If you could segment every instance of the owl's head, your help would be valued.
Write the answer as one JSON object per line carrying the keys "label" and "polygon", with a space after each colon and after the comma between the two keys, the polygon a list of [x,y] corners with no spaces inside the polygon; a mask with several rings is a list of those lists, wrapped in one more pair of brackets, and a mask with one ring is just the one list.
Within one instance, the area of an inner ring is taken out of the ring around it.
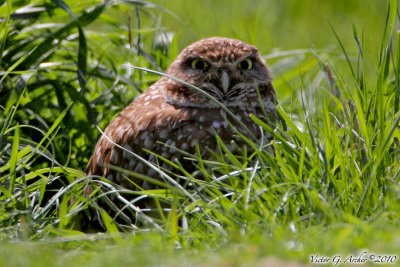
{"label": "owl's head", "polygon": [[[255,47],[239,40],[217,37],[213,37],[198,41],[185,48],[171,65],[167,72],[170,75],[187,82],[203,90],[227,106],[232,106],[241,105],[243,101],[252,101],[256,99],[259,91],[266,90],[271,90],[271,76],[258,51]],[[210,107],[210,101],[197,93],[176,81],[170,81],[175,86],[168,86],[167,93],[174,103],[178,105],[196,106],[196,102],[201,106]]]}

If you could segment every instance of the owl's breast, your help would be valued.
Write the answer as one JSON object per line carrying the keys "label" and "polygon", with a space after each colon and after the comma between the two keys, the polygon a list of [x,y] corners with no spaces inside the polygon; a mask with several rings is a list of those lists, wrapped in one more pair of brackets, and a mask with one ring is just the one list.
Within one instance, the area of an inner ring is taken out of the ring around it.
{"label": "owl's breast", "polygon": [[[178,140],[184,139],[183,151],[189,148],[194,148],[197,143],[201,147],[215,147],[216,143],[216,135],[218,135],[223,141],[230,142],[238,139],[238,135],[241,134],[248,136],[250,132],[254,136],[259,136],[259,127],[249,118],[250,114],[253,114],[259,117],[260,111],[255,108],[249,108],[245,109],[237,108],[231,110],[231,114],[228,115],[224,110],[215,108],[213,109],[199,109],[189,108],[185,110],[186,116],[186,121],[170,133]],[[235,117],[231,117],[233,113]]]}

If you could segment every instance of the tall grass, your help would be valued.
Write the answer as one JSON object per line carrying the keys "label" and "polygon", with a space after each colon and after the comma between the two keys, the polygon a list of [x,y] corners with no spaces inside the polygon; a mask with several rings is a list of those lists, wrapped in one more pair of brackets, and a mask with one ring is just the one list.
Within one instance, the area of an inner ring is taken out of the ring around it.
{"label": "tall grass", "polygon": [[[339,249],[351,251],[368,246],[382,250],[394,250],[400,246],[395,239],[400,219],[399,179],[400,173],[400,76],[399,15],[397,1],[388,2],[387,16],[380,41],[379,64],[366,68],[363,38],[354,25],[353,35],[358,54],[349,53],[336,25],[330,25],[343,58],[328,50],[279,51],[265,56],[277,77],[274,83],[277,91],[293,92],[297,95],[283,94],[278,110],[281,121],[273,126],[256,118],[252,118],[264,131],[265,139],[255,140],[242,136],[253,149],[235,156],[220,139],[212,159],[205,160],[199,155],[191,155],[202,178],[187,172],[177,162],[169,162],[191,186],[185,188],[174,183],[174,173],[164,172],[166,180],[159,183],[166,189],[132,192],[101,177],[87,177],[83,171],[100,131],[94,125],[103,128],[121,108],[158,78],[155,71],[149,72],[125,67],[127,63],[151,70],[162,71],[178,51],[176,38],[170,43],[164,42],[166,33],[157,18],[158,14],[170,14],[165,8],[146,1],[87,1],[81,4],[56,1],[18,7],[8,1],[1,8],[5,15],[1,19],[0,97],[0,238],[12,240],[54,240],[58,244],[93,247],[93,239],[108,245],[136,243],[146,237],[155,248],[161,239],[165,246],[206,251],[226,245],[233,252],[237,241],[242,246],[257,245],[256,252],[247,252],[252,258],[265,251],[286,258],[300,256],[304,261],[313,249],[322,249],[321,253],[337,253]],[[109,235],[96,234],[92,235],[79,231],[87,218],[95,219],[97,211]],[[153,217],[138,209],[134,204],[145,199],[156,199],[166,212]],[[96,204],[100,198],[115,210],[135,214],[135,219],[118,214],[123,220],[114,221],[114,214]],[[128,14],[129,24],[120,23],[119,14]],[[125,232],[138,234],[133,240]],[[375,243],[381,238],[388,246]],[[153,178],[131,173],[143,179]],[[294,89],[292,77],[298,78]],[[369,240],[362,235],[372,235]]]}

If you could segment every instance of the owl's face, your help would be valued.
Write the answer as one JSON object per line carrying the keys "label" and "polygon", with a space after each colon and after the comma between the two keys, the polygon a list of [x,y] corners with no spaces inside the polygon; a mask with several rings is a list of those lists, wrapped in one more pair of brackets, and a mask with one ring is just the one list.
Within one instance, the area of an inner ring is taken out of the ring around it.
{"label": "owl's face", "polygon": [[[171,65],[167,72],[170,75],[190,83],[195,86],[203,90],[227,106],[234,106],[241,105],[243,101],[254,100],[257,98],[257,90],[259,91],[269,87],[272,80],[270,74],[256,48],[241,41],[227,38],[213,37],[196,42],[184,49],[174,62]],[[167,93],[175,104],[185,106],[195,106],[197,102],[199,107],[210,107],[214,105],[210,100],[193,91],[176,81],[169,81],[175,83]]]}

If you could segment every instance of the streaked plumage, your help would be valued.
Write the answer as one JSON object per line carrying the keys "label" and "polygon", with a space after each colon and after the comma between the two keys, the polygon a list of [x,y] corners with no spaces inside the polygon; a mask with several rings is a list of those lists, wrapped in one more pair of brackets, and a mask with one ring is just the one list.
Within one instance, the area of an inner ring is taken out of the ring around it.
{"label": "streaked plumage", "polygon": [[[151,162],[157,163],[156,157],[144,150],[151,151],[166,158],[179,160],[186,169],[192,170],[192,163],[183,159],[183,155],[177,150],[181,150],[194,155],[196,143],[201,148],[204,157],[207,157],[206,147],[212,149],[216,146],[215,132],[227,143],[233,140],[240,146],[241,142],[235,136],[233,127],[242,132],[256,137],[260,136],[259,127],[250,120],[249,115],[254,114],[263,119],[265,115],[271,114],[275,117],[275,109],[276,99],[271,77],[269,72],[256,48],[241,41],[227,38],[214,37],[198,41],[185,48],[167,70],[166,74],[176,78],[172,79],[164,76],[160,79],[122,111],[108,126],[96,146],[87,168],[87,174],[103,176],[128,188],[135,189],[134,184],[129,181],[119,172],[112,169],[110,165],[116,166],[157,178],[156,172],[134,156],[111,143],[108,139]],[[234,119],[217,103],[206,96],[181,83],[177,79],[183,80],[203,90],[217,100],[232,112],[241,123]],[[133,182],[143,188],[153,188],[153,186],[141,181],[133,180]],[[161,167],[170,168],[167,164],[160,162]],[[246,126],[247,130],[242,127]]]}

